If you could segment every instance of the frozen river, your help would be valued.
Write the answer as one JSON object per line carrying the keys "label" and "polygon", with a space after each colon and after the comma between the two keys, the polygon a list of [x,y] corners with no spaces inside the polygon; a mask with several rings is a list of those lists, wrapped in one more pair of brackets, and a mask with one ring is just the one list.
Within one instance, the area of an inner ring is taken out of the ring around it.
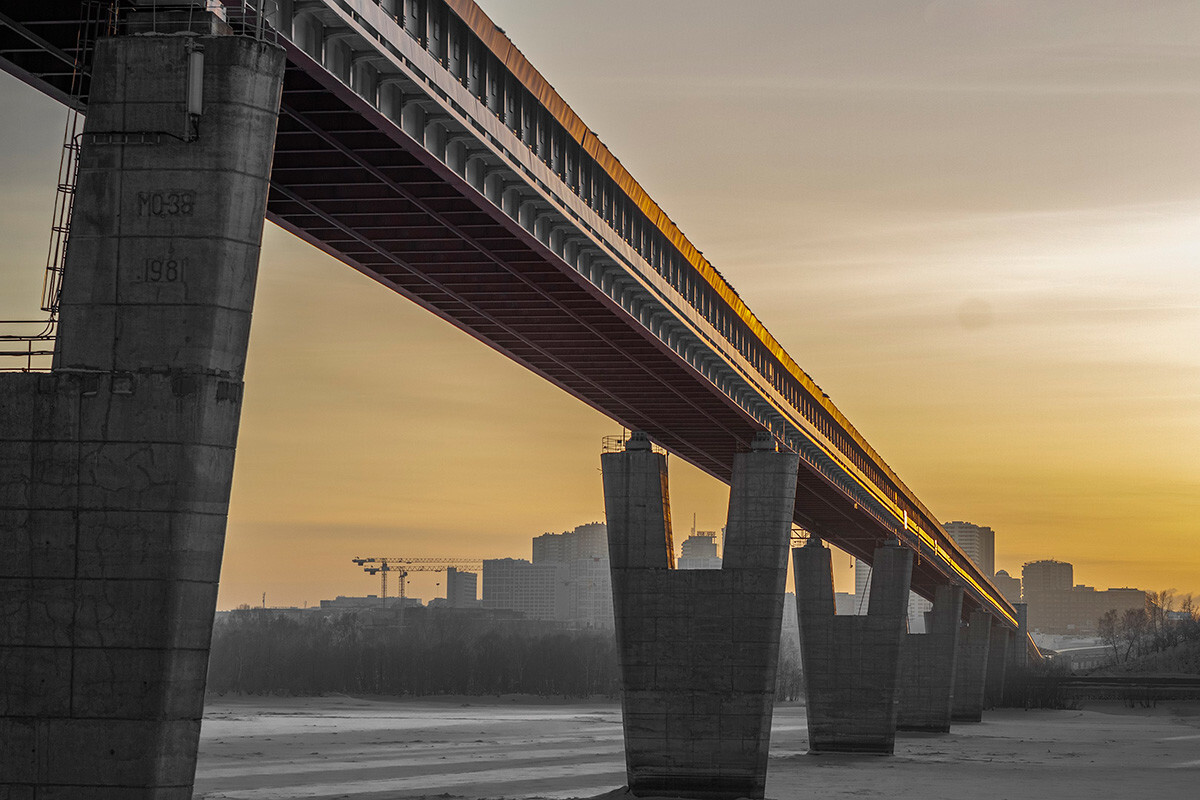
{"label": "frozen river", "polygon": [[[612,703],[542,703],[520,700],[398,701],[333,697],[211,699],[205,713],[196,788],[197,800],[271,800],[277,798],[380,800],[387,798],[560,798],[596,796],[624,785],[619,707]],[[1154,710],[1128,710],[1114,704],[1077,711],[986,711],[984,723],[956,726],[949,735],[899,734],[895,757],[808,756],[804,708],[793,705],[775,709],[767,796],[778,800],[853,797],[996,800],[1003,798],[1043,798],[1093,800],[1108,798],[1200,798],[1200,708],[1165,704]]]}

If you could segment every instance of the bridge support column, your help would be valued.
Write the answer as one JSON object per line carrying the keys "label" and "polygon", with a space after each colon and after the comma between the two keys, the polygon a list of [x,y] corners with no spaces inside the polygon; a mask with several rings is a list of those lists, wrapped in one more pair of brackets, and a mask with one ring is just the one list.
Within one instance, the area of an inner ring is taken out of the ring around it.
{"label": "bridge support column", "polygon": [[735,455],[722,570],[674,570],[665,456],[654,452],[644,434],[633,434],[624,452],[603,454],[602,462],[617,638],[623,681],[623,717],[629,789],[635,794],[695,798],[763,798],[798,458],[757,440],[755,451]]}
{"label": "bridge support column", "polygon": [[948,732],[950,727],[957,647],[963,595],[962,586],[937,586],[932,610],[926,614],[926,634],[906,634],[902,650],[898,694],[897,730]]}
{"label": "bridge support column", "polygon": [[897,544],[876,549],[872,565],[869,608],[866,616],[836,616],[830,551],[814,536],[805,547],[792,549],[799,629],[806,696],[810,752],[856,752],[889,755],[894,752],[896,716],[896,692],[901,648],[904,641],[913,552]]}
{"label": "bridge support column", "polygon": [[1008,659],[1008,650],[1012,633],[1008,628],[994,623],[991,629],[991,636],[988,653],[985,698],[985,708],[991,709],[999,707],[1003,701]]}
{"label": "bridge support column", "polygon": [[971,612],[969,624],[960,627],[954,686],[954,698],[951,717],[953,722],[980,722],[982,717],[992,626],[992,616],[986,611]]}
{"label": "bridge support column", "polygon": [[1010,674],[1022,669],[1028,666],[1028,648],[1027,603],[1014,603],[1018,624],[1009,653],[1008,669]]}
{"label": "bridge support column", "polygon": [[0,647],[0,797],[107,800],[191,798],[241,396],[244,366],[284,61],[279,47],[220,33],[212,18],[204,34],[117,37],[98,41],[82,149],[63,290],[57,355],[51,374],[0,375]]}

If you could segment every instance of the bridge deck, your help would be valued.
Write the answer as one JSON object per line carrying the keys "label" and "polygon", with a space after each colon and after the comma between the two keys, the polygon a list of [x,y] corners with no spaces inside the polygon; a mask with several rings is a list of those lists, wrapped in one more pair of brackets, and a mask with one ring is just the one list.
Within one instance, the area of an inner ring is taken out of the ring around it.
{"label": "bridge deck", "polygon": [[[285,3],[273,22],[289,55],[268,210],[269,219],[432,311],[630,428],[645,430],[670,451],[727,482],[734,454],[764,428],[803,456],[795,518],[799,524],[868,562],[880,541],[897,534],[918,552],[913,589],[930,598],[935,585],[952,580],[966,585],[965,612],[984,606],[1012,626],[1015,610],[941,529],[936,519],[771,336],[730,287],[508,40],[470,0],[438,0],[394,5],[397,15],[368,0]],[[65,102],[84,105],[87,97],[70,95],[70,68],[84,3],[0,2],[0,66]]]}

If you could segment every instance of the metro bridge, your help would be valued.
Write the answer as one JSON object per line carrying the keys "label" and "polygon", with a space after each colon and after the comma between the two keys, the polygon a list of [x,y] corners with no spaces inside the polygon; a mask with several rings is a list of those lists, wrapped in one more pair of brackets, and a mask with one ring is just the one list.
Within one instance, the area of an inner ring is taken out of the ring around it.
{"label": "metro bridge", "polygon": [[[95,41],[123,30],[166,39],[180,31],[245,35],[281,46],[286,60],[265,217],[458,327],[624,425],[722,481],[736,483],[735,460],[765,445],[799,457],[792,521],[811,534],[869,562],[890,541],[913,551],[911,588],[930,600],[951,583],[963,588],[962,617],[987,613],[1004,629],[1019,629],[1018,612],[942,529],[934,516],[773,337],[735,291],[502,32],[471,0],[295,0],[217,4],[213,22],[193,3],[0,1],[0,67],[80,112],[89,110]],[[160,145],[162,131],[126,131],[83,136],[84,147]],[[186,143],[202,137],[205,110],[188,94],[188,123],[175,137]],[[60,366],[86,347],[69,342],[64,324],[56,357]],[[218,389],[218,401],[241,390]]]}
{"label": "metro bridge", "polygon": [[[942,529],[936,518],[777,341],[727,282],[503,33],[471,0],[373,2],[369,0],[287,0],[267,5],[266,20],[287,52],[287,69],[271,179],[268,219],[460,328],[632,430],[643,430],[670,452],[728,483],[733,455],[763,429],[802,458],[795,523],[868,563],[882,540],[895,536],[919,553],[911,588],[927,598],[947,579],[965,585],[964,609],[984,608],[1015,627],[1015,609]],[[9,2],[0,5],[0,67],[60,100],[86,109],[87,83],[71,94],[77,37],[86,3]]]}

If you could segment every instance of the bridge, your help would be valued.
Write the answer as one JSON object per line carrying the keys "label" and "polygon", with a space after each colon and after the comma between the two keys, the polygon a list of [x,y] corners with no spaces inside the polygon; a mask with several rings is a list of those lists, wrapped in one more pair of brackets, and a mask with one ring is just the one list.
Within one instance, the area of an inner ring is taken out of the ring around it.
{"label": "bridge", "polygon": [[[259,166],[244,144],[220,143],[237,176],[261,172],[266,218],[456,326],[642,436],[607,460],[608,475],[665,474],[651,443],[737,488],[776,469],[765,465],[774,455],[794,457],[786,523],[872,563],[882,552],[905,599],[908,588],[942,605],[952,653],[960,619],[1024,635],[1019,613],[598,138],[472,0],[280,0],[280,2],[204,3],[0,1],[0,67],[87,116],[76,202],[102,202],[101,168],[175,176],[149,185],[130,178],[125,219],[147,220],[140,236],[161,243],[204,238],[199,190],[174,190],[186,183],[179,166],[216,136],[211,98],[219,37],[255,42],[256,65],[280,52],[278,121]],[[53,372],[90,398],[90,376],[101,375],[113,397],[132,393],[133,377],[180,396],[181,385],[213,388],[213,398],[237,405],[251,298],[219,299],[204,314],[217,332],[210,350],[196,353],[191,338],[168,353],[131,355],[119,339],[134,318],[153,328],[158,311],[139,310],[126,320],[121,291],[142,303],[191,307],[182,259],[147,253],[136,288],[118,289],[116,304],[103,296],[105,280],[125,287],[126,277],[82,277],[106,235],[89,211],[76,209],[61,298]],[[110,40],[180,46],[171,92],[154,117],[117,109],[143,55],[125,54],[106,80],[95,62]],[[230,259],[235,281],[252,285],[258,242],[253,226],[198,244],[192,260]],[[219,441],[195,440],[230,461],[236,432],[236,407]],[[271,83],[251,87],[230,108],[268,109]],[[231,177],[226,197],[256,197],[254,183]],[[611,528],[621,491],[607,492]],[[630,574],[654,566],[630,555]],[[251,70],[243,55],[230,56],[233,70]],[[179,369],[193,369],[194,382],[181,384]],[[96,343],[96,331],[112,331],[112,341]]]}

